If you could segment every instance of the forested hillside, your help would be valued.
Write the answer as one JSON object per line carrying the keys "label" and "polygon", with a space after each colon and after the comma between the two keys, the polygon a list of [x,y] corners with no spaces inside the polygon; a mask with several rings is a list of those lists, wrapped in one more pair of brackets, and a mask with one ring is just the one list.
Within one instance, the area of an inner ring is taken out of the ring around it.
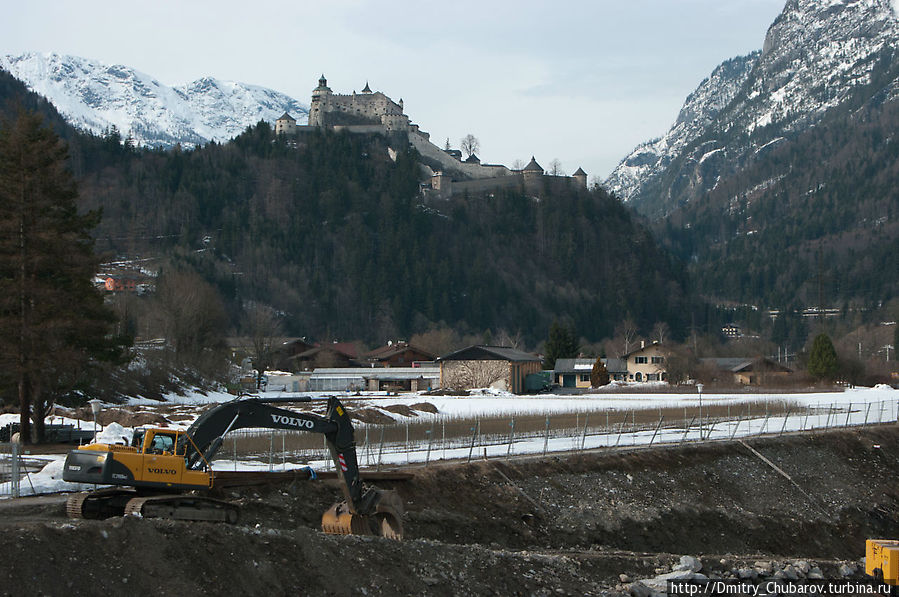
{"label": "forested hillside", "polygon": [[539,199],[515,190],[426,204],[419,192],[420,169],[416,153],[399,139],[327,133],[310,134],[295,142],[275,136],[268,125],[260,122],[230,143],[209,145],[193,151],[144,151],[124,145],[115,132],[101,138],[65,132],[72,146],[72,168],[79,181],[84,208],[102,208],[103,218],[96,232],[98,250],[127,258],[165,257],[163,272],[194,271],[214,285],[236,330],[247,304],[268,304],[280,313],[285,334],[379,342],[445,325],[464,333],[519,333],[532,346],[543,338],[554,320],[572,322],[580,336],[597,340],[611,335],[616,324],[628,317],[645,329],[662,320],[681,333],[689,316],[686,275],[619,202],[603,191],[564,187],[547,189]]}
{"label": "forested hillside", "polygon": [[899,294],[899,194],[895,183],[899,170],[899,143],[892,133],[899,127],[899,104],[893,102],[856,109],[853,105],[832,111],[821,124],[800,134],[778,140],[747,167],[720,180],[718,186],[705,196],[688,203],[667,217],[662,235],[677,254],[693,261],[699,291],[707,295],[780,307],[799,307],[816,305],[872,307]]}

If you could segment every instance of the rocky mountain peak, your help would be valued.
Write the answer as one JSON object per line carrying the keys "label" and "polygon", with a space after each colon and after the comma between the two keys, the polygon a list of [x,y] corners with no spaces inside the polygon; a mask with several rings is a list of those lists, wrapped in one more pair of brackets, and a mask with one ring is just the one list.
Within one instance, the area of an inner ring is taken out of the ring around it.
{"label": "rocky mountain peak", "polygon": [[768,30],[761,52],[723,62],[687,99],[675,123],[661,139],[642,144],[623,160],[606,181],[606,187],[646,212],[659,216],[713,188],[724,172],[732,171],[761,147],[782,137],[815,125],[828,110],[851,101],[866,101],[858,94],[876,94],[881,102],[899,96],[899,85],[892,79],[877,90],[869,89],[885,64],[891,63],[899,42],[899,24],[892,0],[790,0]]}
{"label": "rocky mountain peak", "polygon": [[181,86],[168,86],[149,75],[124,65],[110,65],[80,57],[51,53],[25,53],[18,55],[0,56],[0,67],[22,81],[33,91],[46,97],[72,126],[98,134],[115,127],[122,136],[129,136],[139,145],[167,148],[179,144],[183,147],[191,147],[211,141],[226,141],[260,120],[273,121],[286,110],[303,123],[308,113],[308,108],[293,98],[273,90],[248,84],[205,77]]}

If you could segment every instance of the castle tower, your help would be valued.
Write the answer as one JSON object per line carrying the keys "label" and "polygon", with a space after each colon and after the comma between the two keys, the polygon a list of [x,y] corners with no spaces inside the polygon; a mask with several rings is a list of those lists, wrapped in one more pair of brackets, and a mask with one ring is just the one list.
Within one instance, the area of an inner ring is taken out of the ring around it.
{"label": "castle tower", "polygon": [[372,92],[371,88],[370,87],[368,82],[367,80],[364,89],[363,87],[362,93],[367,94],[371,94]]}
{"label": "castle tower", "polygon": [[290,116],[286,111],[282,116],[277,119],[275,125],[275,130],[276,134],[296,134],[296,119]]}
{"label": "castle tower", "polygon": [[579,187],[587,188],[587,173],[583,169],[579,167],[577,171],[572,175]]}
{"label": "castle tower", "polygon": [[536,161],[534,155],[529,162],[521,172],[523,177],[525,188],[529,190],[533,190],[538,188],[544,174],[544,170]]}
{"label": "castle tower", "polygon": [[330,98],[331,90],[327,85],[327,81],[323,73],[319,80],[318,86],[313,90],[310,104],[310,108],[308,122],[309,126],[324,126],[324,116],[325,106]]}

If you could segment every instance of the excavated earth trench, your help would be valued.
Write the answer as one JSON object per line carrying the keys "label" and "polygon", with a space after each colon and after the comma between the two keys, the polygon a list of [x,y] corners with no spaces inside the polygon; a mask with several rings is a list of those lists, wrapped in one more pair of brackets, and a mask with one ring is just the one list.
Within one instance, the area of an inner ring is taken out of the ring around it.
{"label": "excavated earth trench", "polygon": [[616,452],[445,465],[416,469],[414,479],[378,484],[399,491],[406,504],[406,541],[396,542],[378,538],[325,536],[317,530],[322,512],[340,497],[339,487],[332,481],[301,481],[261,487],[225,490],[224,497],[242,503],[241,521],[235,525],[128,518],[99,521],[67,521],[61,499],[25,500],[0,507],[0,595],[104,595],[151,592],[156,595],[589,595],[627,593],[621,574],[635,580],[669,571],[683,554],[701,558],[704,573],[714,577],[761,560],[780,564],[802,558],[820,567],[826,576],[836,575],[841,564],[859,562],[866,537],[899,538],[899,426],[883,426],[854,431],[839,431],[730,442]]}

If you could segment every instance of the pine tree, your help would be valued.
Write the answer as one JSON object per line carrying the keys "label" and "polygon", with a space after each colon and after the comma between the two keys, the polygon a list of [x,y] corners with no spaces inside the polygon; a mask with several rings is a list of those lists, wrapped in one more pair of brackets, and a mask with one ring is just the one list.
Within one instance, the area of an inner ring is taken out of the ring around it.
{"label": "pine tree", "polygon": [[[114,318],[92,281],[98,266],[89,232],[100,221],[98,212],[78,213],[76,202],[78,194],[73,178],[66,169],[67,149],[37,114],[20,111],[16,121],[0,126],[0,373],[0,383],[5,394],[17,396],[21,414],[20,432],[24,442],[43,439],[43,420],[56,398],[78,386],[93,363],[121,359],[120,343],[110,335]],[[35,425],[32,433],[29,414]]]}
{"label": "pine tree", "polygon": [[576,358],[580,348],[575,330],[571,327],[554,322],[550,329],[549,337],[545,345],[545,362],[544,364],[547,369],[553,369],[555,365],[556,360],[560,358]]}
{"label": "pine tree", "polygon": [[601,357],[598,357],[595,362],[592,369],[590,378],[591,382],[591,387],[595,388],[607,385],[610,381],[610,377],[607,369],[605,365],[602,361]]}
{"label": "pine tree", "polygon": [[809,356],[807,367],[809,374],[820,380],[833,380],[837,374],[838,366],[838,362],[837,355],[831,340],[826,334],[822,333],[815,337]]}

